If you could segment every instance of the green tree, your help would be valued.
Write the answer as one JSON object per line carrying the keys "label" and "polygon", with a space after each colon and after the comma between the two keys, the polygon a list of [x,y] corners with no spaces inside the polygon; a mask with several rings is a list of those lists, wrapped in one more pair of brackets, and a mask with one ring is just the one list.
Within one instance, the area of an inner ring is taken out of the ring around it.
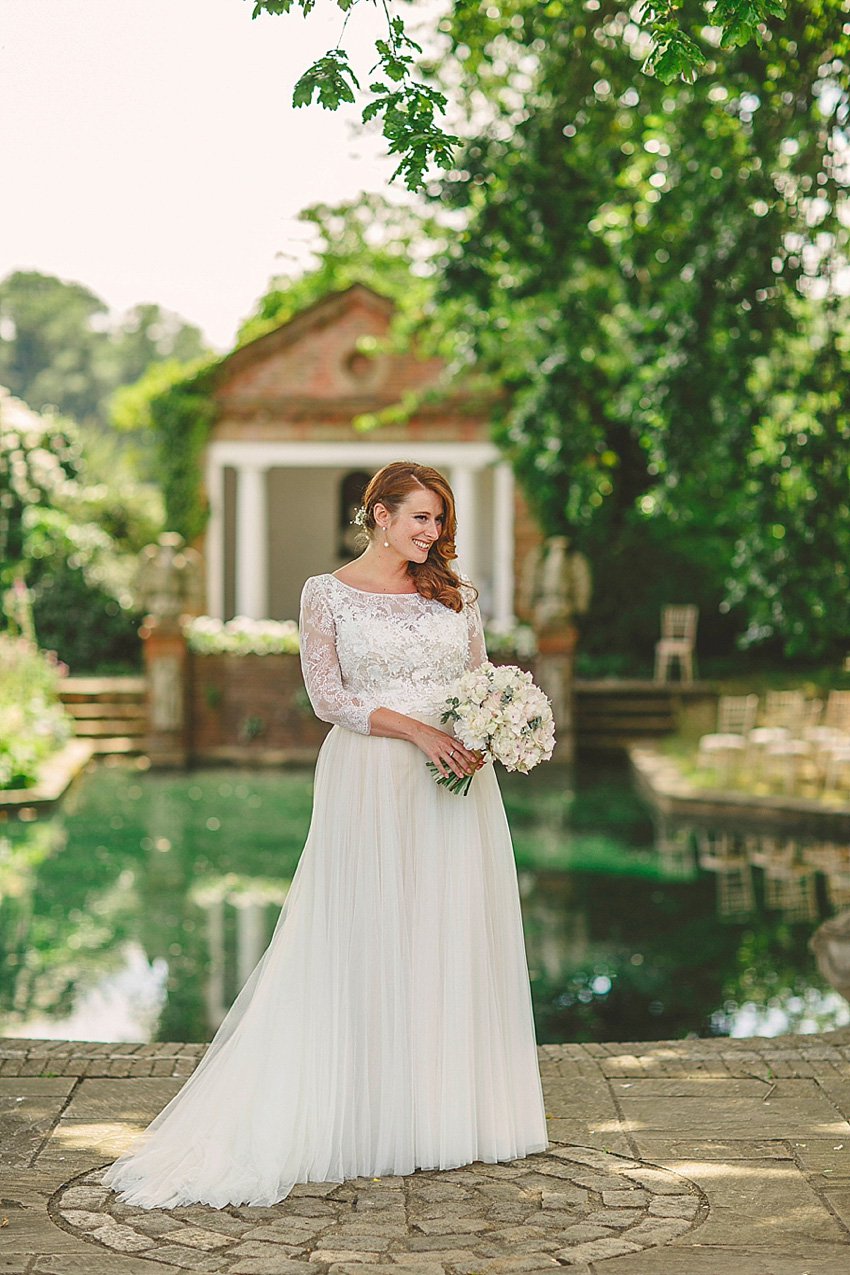
{"label": "green tree", "polygon": [[207,353],[207,346],[200,329],[186,322],[178,315],[152,303],[136,305],[112,328],[110,342],[113,365],[112,381],[117,385],[131,384],[139,379],[151,364],[172,360],[186,363],[201,357]]}
{"label": "green tree", "polygon": [[[447,109],[448,98],[433,82],[433,68],[421,64],[422,47],[413,40],[404,19],[394,12],[387,0],[380,0],[386,23],[384,35],[376,40],[377,63],[369,75],[380,74],[368,84],[369,98],[362,113],[364,122],[380,117],[390,154],[400,158],[394,177],[402,175],[409,189],[421,190],[428,165],[449,166],[458,137],[444,131],[439,120]],[[707,62],[706,43],[733,47],[764,40],[768,22],[784,18],[783,0],[715,0],[711,3],[677,5],[671,0],[645,0],[633,10],[632,23],[641,23],[643,71],[666,83],[678,79],[689,83]],[[481,46],[489,39],[498,37],[505,22],[515,29],[539,12],[547,18],[556,45],[569,35],[569,3],[553,0],[543,7],[515,0],[493,4],[488,0],[455,0],[447,26],[468,28],[473,34],[471,47]],[[294,85],[293,105],[308,105],[315,99],[326,109],[335,110],[343,103],[354,103],[361,87],[342,42],[355,0],[335,0],[343,16],[338,43],[313,63]],[[254,19],[263,14],[288,14],[294,10],[307,17],[315,6],[315,0],[252,0]],[[585,0],[587,10],[599,9],[599,0]],[[704,32],[709,21],[717,38],[713,40]]]}
{"label": "green tree", "polygon": [[313,230],[313,260],[303,274],[277,276],[240,329],[236,344],[241,345],[291,319],[295,314],[333,291],[340,291],[356,283],[367,285],[394,301],[406,325],[421,319],[433,298],[436,287],[435,257],[447,243],[446,231],[434,216],[374,193],[363,193],[355,200],[336,205],[318,204],[303,209],[298,219]]}
{"label": "green tree", "polygon": [[799,330],[780,345],[771,359],[756,365],[751,374],[750,392],[764,403],[746,465],[741,494],[741,527],[733,561],[730,598],[746,607],[748,627],[743,640],[748,646],[781,635],[785,651],[793,655],[828,652],[844,654],[850,642],[850,603],[847,598],[850,551],[850,308],[844,300],[821,308],[814,318],[803,312]]}
{"label": "green tree", "polygon": [[206,350],[200,330],[155,304],[138,305],[115,323],[105,302],[84,286],[33,271],[17,271],[0,282],[0,383],[38,412],[49,406],[80,424],[107,426],[109,399],[118,386],[138,380],[151,363],[174,358],[184,361],[198,357]]}
{"label": "green tree", "polygon": [[109,311],[104,302],[81,284],[71,283],[33,271],[16,271],[0,283],[0,383],[37,411],[51,406],[81,422],[97,417],[102,393],[101,355],[106,343],[105,330]]}
{"label": "green tree", "polygon": [[[703,602],[709,622],[722,627],[719,605],[741,607],[730,623],[762,638],[779,634],[788,650],[825,651],[850,632],[850,606],[837,585],[833,562],[847,554],[835,518],[805,518],[816,474],[829,455],[831,511],[839,514],[850,498],[846,459],[846,356],[837,337],[819,340],[817,365],[795,380],[788,353],[818,331],[838,333],[829,282],[844,259],[847,235],[839,214],[846,178],[837,160],[848,110],[848,39],[841,0],[790,4],[786,19],[763,39],[708,63],[694,83],[663,84],[641,70],[643,33],[615,3],[524,7],[478,28],[456,7],[447,23],[471,108],[483,125],[434,196],[467,214],[467,230],[451,242],[445,263],[443,322],[467,335],[466,356],[493,370],[510,389],[510,403],[498,423],[499,436],[546,531],[572,534],[593,558],[597,577],[597,617],[614,623],[640,582],[644,649],[657,628],[657,603],[675,584]],[[810,575],[790,568],[799,587],[779,610],[769,604],[787,569],[757,528],[755,514],[782,525],[793,496]],[[815,631],[807,623],[807,611],[819,595],[825,616]],[[682,10],[697,21],[699,6]]]}

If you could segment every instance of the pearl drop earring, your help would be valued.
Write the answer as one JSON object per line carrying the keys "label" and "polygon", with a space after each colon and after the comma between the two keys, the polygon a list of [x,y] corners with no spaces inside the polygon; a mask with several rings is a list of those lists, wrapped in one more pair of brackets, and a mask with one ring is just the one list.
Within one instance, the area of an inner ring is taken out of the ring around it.
{"label": "pearl drop earring", "polygon": [[387,537],[387,529],[386,527],[382,530],[384,530],[384,537],[385,535],[384,543],[384,547],[389,547],[389,543]]}

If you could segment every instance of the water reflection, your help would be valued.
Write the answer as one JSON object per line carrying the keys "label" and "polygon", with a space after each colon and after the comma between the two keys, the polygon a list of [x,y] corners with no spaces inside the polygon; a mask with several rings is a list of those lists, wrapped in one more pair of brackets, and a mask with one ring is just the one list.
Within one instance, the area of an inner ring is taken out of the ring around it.
{"label": "water reflection", "polygon": [[[763,914],[773,914],[778,930],[783,931],[787,946],[796,926],[807,938],[823,918],[850,906],[850,846],[808,837],[778,835],[774,830],[767,832],[672,821],[657,817],[657,844],[660,860],[680,867],[684,876],[700,869],[714,876],[716,909],[719,921],[752,925]],[[818,1031],[850,1022],[850,1006],[840,994],[812,979],[806,987],[798,976],[791,985],[771,987],[779,981],[776,969],[763,969],[761,987],[755,966],[745,967],[738,981],[742,1003],[731,997],[711,1015],[711,1029],[720,1034],[746,1036]],[[756,999],[746,999],[754,990]]]}
{"label": "water reflection", "polygon": [[[806,943],[816,923],[850,898],[850,847],[748,830],[654,820],[621,766],[592,763],[571,772],[549,766],[530,776],[501,776],[515,846],[539,1041],[674,1038],[690,1033],[750,1033],[825,1028],[850,1018],[847,1005],[820,980]],[[0,830],[0,1032],[110,1039],[209,1039],[267,944],[292,879],[309,825],[312,775],[304,770],[273,773],[225,771],[178,775],[144,773],[127,760],[93,768],[54,817],[28,824],[7,823]]]}
{"label": "water reflection", "polygon": [[716,881],[716,903],[718,916],[723,919],[747,918],[758,909],[754,869],[761,869],[764,908],[779,912],[788,923],[817,921],[825,910],[818,897],[818,877],[822,877],[826,912],[834,912],[850,905],[850,846],[808,838],[779,836],[774,833],[721,829],[695,823],[672,824],[661,815],[657,821],[656,845],[660,862],[669,875],[690,879],[696,874],[697,866],[713,874]]}
{"label": "water reflection", "polygon": [[[260,880],[228,874],[200,881],[190,888],[189,897],[204,913],[207,945],[206,1005],[208,1026],[213,1032],[219,1026],[238,992],[245,983],[267,946],[290,885],[289,881]],[[228,936],[234,936],[235,943],[228,945]]]}

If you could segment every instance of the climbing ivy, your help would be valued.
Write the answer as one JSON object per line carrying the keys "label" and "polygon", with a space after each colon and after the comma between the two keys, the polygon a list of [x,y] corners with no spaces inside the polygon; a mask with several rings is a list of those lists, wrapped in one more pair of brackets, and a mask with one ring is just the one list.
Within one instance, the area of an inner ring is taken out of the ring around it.
{"label": "climbing ivy", "polygon": [[190,542],[202,532],[207,516],[206,504],[202,494],[202,454],[215,418],[216,408],[211,395],[214,368],[208,367],[201,372],[175,384],[151,401],[151,413],[158,435],[168,525]]}
{"label": "climbing ivy", "polygon": [[202,457],[216,414],[216,405],[212,395],[216,374],[222,359],[206,357],[188,364],[171,361],[153,365],[137,383],[118,392],[112,403],[112,422],[118,429],[153,430],[157,442],[158,468],[162,484],[168,530],[178,531],[189,543],[203,531],[207,516],[207,509],[202,486]]}

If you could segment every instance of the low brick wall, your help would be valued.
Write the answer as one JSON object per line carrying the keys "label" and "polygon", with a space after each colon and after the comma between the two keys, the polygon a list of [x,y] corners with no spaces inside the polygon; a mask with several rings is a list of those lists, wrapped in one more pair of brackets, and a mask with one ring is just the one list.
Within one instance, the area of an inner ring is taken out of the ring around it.
{"label": "low brick wall", "polygon": [[271,763],[309,761],[314,758],[330,727],[315,717],[308,701],[301,674],[299,658],[295,655],[217,655],[189,653],[189,725],[188,754],[192,761],[222,761]]}
{"label": "low brick wall", "polygon": [[[185,724],[164,738],[168,747],[161,748],[162,739],[153,736],[149,719],[147,745],[154,764],[168,765],[225,763],[271,765],[313,763],[330,726],[315,717],[304,687],[298,655],[207,654],[185,651]],[[517,663],[533,673],[533,663],[512,657],[493,655],[493,663]]]}

